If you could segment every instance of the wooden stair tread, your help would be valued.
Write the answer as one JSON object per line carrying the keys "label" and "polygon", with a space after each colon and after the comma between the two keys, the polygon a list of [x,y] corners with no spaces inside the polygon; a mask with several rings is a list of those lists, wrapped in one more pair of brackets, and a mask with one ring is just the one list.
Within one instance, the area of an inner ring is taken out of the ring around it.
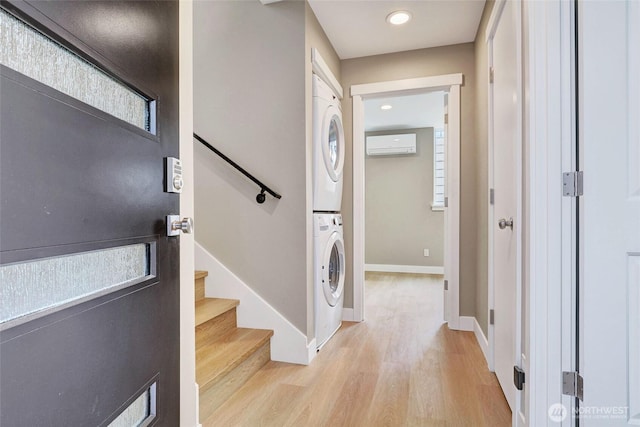
{"label": "wooden stair tread", "polygon": [[200,271],[196,270],[195,273],[195,280],[202,278],[204,278],[208,276],[208,271]]}
{"label": "wooden stair tread", "polygon": [[237,328],[215,341],[196,349],[196,380],[200,387],[201,392],[213,385],[217,379],[222,378],[249,357],[264,344],[268,342],[274,331],[268,330],[241,328]]}
{"label": "wooden stair tread", "polygon": [[205,297],[205,279],[208,275],[208,271],[195,271],[195,288],[196,378],[199,385],[199,393],[200,403],[199,412],[201,419],[206,418],[221,405],[253,375],[270,360],[270,340],[274,331],[243,328],[237,328],[236,309],[240,301],[233,299],[211,298]]}
{"label": "wooden stair tread", "polygon": [[240,301],[233,299],[210,298],[206,298],[195,302],[195,325],[198,326],[232,309],[238,305]]}

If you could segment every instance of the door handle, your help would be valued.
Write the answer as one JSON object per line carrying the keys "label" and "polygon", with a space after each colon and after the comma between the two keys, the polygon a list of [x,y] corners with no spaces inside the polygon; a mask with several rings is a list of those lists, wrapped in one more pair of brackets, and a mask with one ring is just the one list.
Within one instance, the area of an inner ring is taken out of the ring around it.
{"label": "door handle", "polygon": [[193,232],[194,224],[193,219],[189,217],[180,219],[179,215],[168,215],[166,220],[167,226],[167,236],[178,236],[182,232],[186,234],[190,234]]}
{"label": "door handle", "polygon": [[503,230],[507,227],[509,227],[512,231],[513,229],[513,219],[511,216],[508,220],[504,218],[499,219],[498,224],[498,225],[501,230]]}

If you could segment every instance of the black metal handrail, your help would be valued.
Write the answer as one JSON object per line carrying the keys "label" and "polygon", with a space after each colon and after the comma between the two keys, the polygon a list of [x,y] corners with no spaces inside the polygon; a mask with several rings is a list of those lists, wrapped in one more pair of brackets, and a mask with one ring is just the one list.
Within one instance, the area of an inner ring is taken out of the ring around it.
{"label": "black metal handrail", "polygon": [[195,133],[193,133],[194,138],[200,142],[205,146],[215,153],[232,166],[243,174],[261,188],[261,192],[256,196],[257,203],[261,204],[265,202],[266,198],[265,191],[275,198],[280,200],[282,196],[268,187],[232,160]]}

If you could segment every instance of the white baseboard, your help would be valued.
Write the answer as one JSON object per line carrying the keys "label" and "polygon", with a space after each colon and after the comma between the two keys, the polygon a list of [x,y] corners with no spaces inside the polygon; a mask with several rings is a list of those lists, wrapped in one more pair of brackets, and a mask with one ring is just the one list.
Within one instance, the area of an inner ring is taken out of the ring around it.
{"label": "white baseboard", "polygon": [[317,342],[315,338],[313,338],[309,344],[307,346],[307,353],[308,361],[307,365],[311,363],[311,362],[316,356],[318,352],[317,351]]}
{"label": "white baseboard", "polygon": [[489,350],[489,346],[487,337],[484,334],[477,320],[474,317],[474,333],[481,349],[488,364],[489,364],[489,356],[488,358]]}
{"label": "white baseboard", "polygon": [[402,265],[373,264],[365,264],[365,271],[380,272],[414,273],[421,274],[425,274],[444,275],[444,267],[440,266],[424,266]]}
{"label": "white baseboard", "polygon": [[342,320],[345,321],[354,321],[354,309],[352,308],[343,308],[342,316]]}
{"label": "white baseboard", "polygon": [[459,319],[459,326],[457,330],[465,331],[469,331],[470,332],[474,331],[474,326],[476,322],[476,321],[475,317],[467,316],[460,316]]}
{"label": "white baseboard", "polygon": [[200,406],[199,401],[199,386],[196,382],[195,385],[195,397],[196,401],[195,414],[196,426],[198,427],[202,427],[201,421],[199,418],[199,410]]}
{"label": "white baseboard", "polygon": [[238,299],[240,303],[237,308],[237,321],[239,327],[266,329],[274,330],[270,345],[272,360],[298,364],[308,365],[315,356],[315,340],[308,344],[306,336],[252,289],[228,269],[201,245],[195,242],[195,266],[197,270],[206,270],[209,274],[205,281],[205,295],[211,297]]}

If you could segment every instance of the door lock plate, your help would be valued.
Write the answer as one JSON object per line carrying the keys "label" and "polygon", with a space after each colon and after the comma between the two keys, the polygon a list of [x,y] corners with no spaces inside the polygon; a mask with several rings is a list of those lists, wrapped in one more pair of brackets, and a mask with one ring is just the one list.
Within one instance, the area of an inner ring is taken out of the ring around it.
{"label": "door lock plate", "polygon": [[183,184],[182,165],[180,160],[176,158],[172,157],[165,158],[166,164],[165,191],[169,193],[182,193]]}

